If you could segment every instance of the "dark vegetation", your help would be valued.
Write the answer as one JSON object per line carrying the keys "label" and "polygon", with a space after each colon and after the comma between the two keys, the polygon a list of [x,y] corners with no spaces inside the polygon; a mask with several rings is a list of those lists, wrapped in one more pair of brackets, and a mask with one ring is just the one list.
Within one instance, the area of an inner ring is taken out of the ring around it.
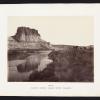
{"label": "dark vegetation", "polygon": [[49,64],[47,67],[47,69],[46,67],[43,71],[39,72],[38,71],[34,72],[30,75],[29,79],[30,83],[31,81],[40,82],[57,82],[58,80],[58,79],[55,75],[54,71],[55,71],[53,64]]}
{"label": "dark vegetation", "polygon": [[42,72],[33,72],[30,76],[29,81],[43,81],[48,82],[46,81],[53,82],[92,82],[94,81],[93,77],[94,77],[93,67],[94,69],[93,56],[93,48],[83,49],[75,48],[73,48],[69,50],[65,50],[53,51],[49,54],[49,58],[53,60],[53,63],[49,64]]}

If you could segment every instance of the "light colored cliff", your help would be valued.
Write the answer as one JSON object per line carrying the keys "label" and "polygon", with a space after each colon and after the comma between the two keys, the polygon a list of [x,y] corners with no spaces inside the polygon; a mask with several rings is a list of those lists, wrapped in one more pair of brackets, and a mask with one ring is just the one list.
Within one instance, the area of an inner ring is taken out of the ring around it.
{"label": "light colored cliff", "polygon": [[29,28],[30,27],[18,27],[17,32],[14,36],[9,37],[8,42],[8,48],[9,50],[18,49],[51,49],[51,47],[52,47],[50,43],[43,40],[42,40],[40,35],[37,30]]}

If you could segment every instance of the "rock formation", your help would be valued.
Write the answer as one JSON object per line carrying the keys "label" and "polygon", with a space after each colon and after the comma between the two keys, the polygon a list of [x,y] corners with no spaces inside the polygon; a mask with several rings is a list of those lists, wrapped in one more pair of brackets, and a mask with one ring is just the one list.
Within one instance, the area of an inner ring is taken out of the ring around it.
{"label": "rock formation", "polygon": [[31,29],[28,27],[19,27],[17,30],[17,32],[15,36],[13,37],[19,42],[38,42],[40,39],[40,33],[39,35],[38,30],[32,29]]}
{"label": "rock formation", "polygon": [[9,38],[8,42],[9,40],[8,47],[10,49],[50,49],[51,47],[50,43],[43,40],[41,38],[40,33],[39,35],[38,30],[29,28],[30,27],[18,27],[17,30],[16,34],[13,36],[9,37]]}

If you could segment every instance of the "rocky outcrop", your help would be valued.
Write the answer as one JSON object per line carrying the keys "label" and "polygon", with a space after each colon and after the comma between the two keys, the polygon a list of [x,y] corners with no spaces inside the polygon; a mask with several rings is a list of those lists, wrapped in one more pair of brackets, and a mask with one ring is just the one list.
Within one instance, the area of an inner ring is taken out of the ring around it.
{"label": "rocky outcrop", "polygon": [[19,42],[36,42],[40,41],[40,33],[39,35],[38,30],[32,29],[28,27],[18,27],[17,32],[15,36],[12,36]]}
{"label": "rocky outcrop", "polygon": [[30,27],[18,27],[17,30],[16,34],[13,36],[9,37],[9,38],[8,42],[9,40],[8,47],[10,49],[50,49],[51,47],[50,43],[43,40],[41,38],[40,33],[39,35],[38,30],[29,28]]}

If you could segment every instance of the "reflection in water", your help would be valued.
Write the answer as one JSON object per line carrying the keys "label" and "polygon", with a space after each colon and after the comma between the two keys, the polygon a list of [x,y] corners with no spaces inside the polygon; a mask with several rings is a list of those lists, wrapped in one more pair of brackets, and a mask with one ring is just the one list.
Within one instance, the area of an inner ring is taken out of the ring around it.
{"label": "reflection in water", "polygon": [[[48,58],[48,53],[49,55],[50,51],[48,52],[41,52],[32,54],[28,57],[23,60],[25,61],[21,61],[21,59],[18,63],[17,60],[11,61],[9,61],[9,72],[10,70],[9,75],[9,81],[28,81],[31,73],[43,71],[47,66],[49,64],[53,61]],[[12,63],[15,62],[17,63]],[[14,69],[13,71],[11,70]]]}
{"label": "reflection in water", "polygon": [[37,54],[33,55],[32,55],[26,58],[26,61],[24,63],[20,64],[17,66],[17,70],[20,72],[27,72],[33,70],[34,71],[38,70],[36,71],[41,71],[45,69],[43,68],[46,68],[48,64],[52,62],[53,61],[49,59],[47,55],[40,54],[42,55],[39,54],[35,55]]}
{"label": "reflection in water", "polygon": [[17,70],[20,72],[28,72],[32,70],[32,71],[38,69],[38,65],[40,64],[40,59],[39,55],[34,55],[30,56],[26,58],[24,63],[20,64],[17,66]]}
{"label": "reflection in water", "polygon": [[43,71],[47,66],[49,64],[53,61],[47,57],[49,56],[43,58],[43,60],[42,58],[38,67],[38,72]]}

